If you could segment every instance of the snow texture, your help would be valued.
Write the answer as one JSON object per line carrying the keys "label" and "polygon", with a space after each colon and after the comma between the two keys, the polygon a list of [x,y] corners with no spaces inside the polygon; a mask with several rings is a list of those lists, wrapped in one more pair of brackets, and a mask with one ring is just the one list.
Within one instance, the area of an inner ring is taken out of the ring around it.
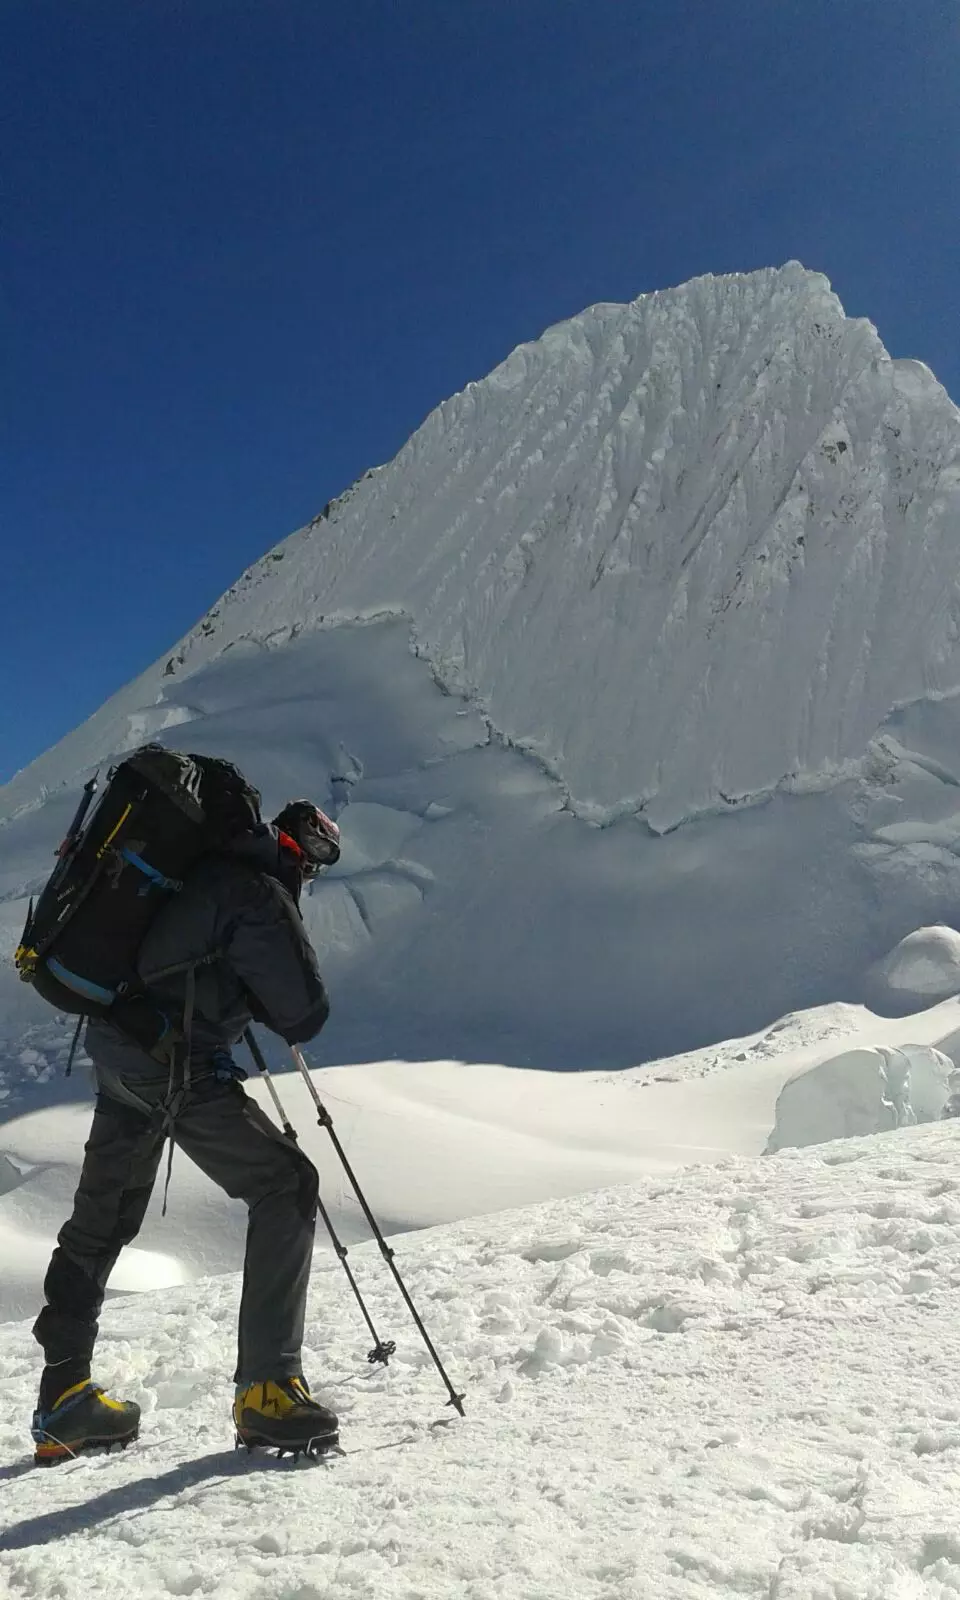
{"label": "snow texture", "polygon": [[960,1192],[957,1125],[939,1124],[751,1161],[740,1159],[430,1231],[398,1241],[398,1261],[453,1378],[466,1392],[466,1420],[458,1420],[374,1248],[351,1254],[378,1328],[399,1342],[388,1372],[367,1366],[368,1337],[335,1260],[317,1259],[308,1318],[307,1369],[321,1398],[339,1409],[346,1455],[329,1467],[299,1467],[231,1449],[229,1370],[240,1279],[227,1276],[109,1304],[103,1320],[101,1378],[145,1409],[141,1443],[129,1451],[36,1472],[24,1449],[24,1420],[34,1400],[35,1361],[28,1323],[0,1326],[0,1590],[12,1596],[157,1600],[192,1594],[243,1600],[569,1600],[948,1600],[960,1591],[960,1539],[957,1532]]}
{"label": "snow texture", "polygon": [[960,992],[960,934],[953,927],[939,926],[917,929],[903,940],[866,975],[866,986],[876,1007],[890,1014],[908,1012]]}

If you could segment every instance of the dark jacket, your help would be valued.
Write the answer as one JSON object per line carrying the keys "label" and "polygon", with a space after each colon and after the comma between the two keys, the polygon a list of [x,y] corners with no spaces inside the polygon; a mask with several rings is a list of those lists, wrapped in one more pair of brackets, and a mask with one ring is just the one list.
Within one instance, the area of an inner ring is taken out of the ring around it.
{"label": "dark jacket", "polygon": [[[265,826],[223,854],[205,857],[150,927],[138,953],[137,971],[150,996],[175,1026],[182,1026],[187,980],[184,970],[164,978],[156,975],[195,962],[195,1001],[191,1031],[191,1060],[200,1063],[235,1045],[252,1019],[262,1023],[292,1044],[307,1041],[320,1031],[329,1013],[327,996],[297,904],[299,876],[273,828]],[[143,1053],[107,1023],[91,1022],[85,1036],[91,1059],[114,1057],[118,1048]]]}

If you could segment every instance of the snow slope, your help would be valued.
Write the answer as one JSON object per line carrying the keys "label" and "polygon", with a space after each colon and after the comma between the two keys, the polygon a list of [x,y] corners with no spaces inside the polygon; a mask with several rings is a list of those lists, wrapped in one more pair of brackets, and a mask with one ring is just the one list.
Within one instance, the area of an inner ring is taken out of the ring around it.
{"label": "snow slope", "polygon": [[[551,1069],[620,1068],[770,1027],[787,1012],[861,996],[865,972],[915,928],[956,921],[960,897],[960,804],[957,785],[904,762],[824,793],[778,794],[762,805],[699,818],[660,837],[629,816],[601,829],[570,813],[560,786],[528,754],[491,742],[481,716],[435,683],[425,662],[410,654],[405,624],[386,621],[305,634],[277,648],[242,644],[170,687],[157,715],[184,714],[167,736],[185,746],[236,759],[264,791],[268,811],[293,794],[310,793],[337,813],[345,839],[343,861],[306,898],[304,910],[332,996],[332,1019],[311,1052],[316,1064],[447,1058]],[[61,1072],[71,1034],[0,959],[0,1099],[9,1111],[64,1094]],[[0,826],[0,957],[13,955],[30,896],[45,880],[88,768]],[[124,722],[113,729],[117,748],[128,748],[152,729]],[[916,750],[926,732],[899,727],[903,746]]]}
{"label": "snow slope", "polygon": [[102,1343],[101,1378],[145,1407],[142,1443],[125,1454],[82,1460],[41,1474],[29,1465],[23,1430],[34,1396],[35,1362],[28,1324],[0,1326],[0,1591],[13,1596],[155,1600],[187,1594],[261,1600],[648,1600],[948,1600],[960,1591],[958,1528],[960,1229],[957,1129],[954,1123],[687,1171],[403,1238],[397,1258],[452,1377],[466,1392],[466,1420],[457,1420],[375,1251],[365,1246],[353,1258],[378,1329],[399,1342],[388,1372],[366,1365],[368,1339],[336,1262],[318,1261],[308,1319],[308,1371],[322,1397],[339,1408],[346,1456],[330,1467],[307,1468],[232,1452],[228,1385],[239,1283],[236,1275],[107,1305]]}
{"label": "snow slope", "polygon": [[[951,1000],[919,1016],[887,1022],[844,1007],[789,1018],[758,1035],[636,1071],[556,1073],[444,1061],[393,1061],[317,1072],[312,1076],[382,1228],[392,1234],[620,1183],[697,1164],[937,1119],[954,1089],[954,1062],[960,1063],[960,1002]],[[92,1108],[86,1101],[29,1112],[0,1126],[0,1321],[31,1315],[42,1301],[42,1281],[58,1230],[71,1208]],[[247,1214],[178,1154],[165,1217],[161,1216],[162,1183],[157,1187],[135,1248],[123,1252],[109,1284],[111,1294],[187,1283],[205,1274],[235,1270],[241,1261]],[[364,1220],[298,1075],[280,1074],[275,1082],[304,1147],[321,1172],[322,1194],[337,1231],[348,1243],[368,1234]],[[275,1115],[263,1083],[247,1086],[269,1115]],[[317,1246],[330,1248],[322,1227]]]}

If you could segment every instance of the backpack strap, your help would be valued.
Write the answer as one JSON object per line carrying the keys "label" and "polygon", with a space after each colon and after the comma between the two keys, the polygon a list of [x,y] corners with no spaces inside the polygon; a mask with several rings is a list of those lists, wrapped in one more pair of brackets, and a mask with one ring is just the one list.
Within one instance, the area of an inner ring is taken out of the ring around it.
{"label": "backpack strap", "polygon": [[69,969],[55,957],[51,956],[46,958],[45,964],[50,973],[66,988],[82,998],[102,1006],[110,1006],[117,997],[118,990],[106,988],[80,976]]}
{"label": "backpack strap", "polygon": [[81,1031],[86,1018],[84,1014],[81,1014],[78,1019],[71,1044],[64,1076],[68,1078],[72,1075],[72,1071],[74,1060],[78,1046]]}
{"label": "backpack strap", "polygon": [[157,969],[141,975],[141,982],[144,988],[148,989],[155,984],[169,977],[187,974],[214,963],[223,957],[224,952],[220,950],[213,950],[205,955],[192,960],[174,964],[161,969]]}
{"label": "backpack strap", "polygon": [[[166,1217],[168,1195],[171,1178],[173,1155],[175,1146],[174,1129],[177,1117],[189,1098],[192,1079],[191,1046],[196,993],[196,972],[199,961],[186,966],[186,977],[182,1037],[180,1045],[171,1052],[168,1092],[164,1108],[165,1113],[164,1128],[169,1137],[169,1150],[161,1216]],[[179,1056],[179,1085],[176,1081]]]}
{"label": "backpack strap", "polygon": [[183,886],[183,880],[170,878],[152,866],[137,853],[128,847],[123,847],[119,853],[123,859],[142,873],[148,880],[139,892],[141,897],[150,892],[152,886],[172,892],[179,892]]}

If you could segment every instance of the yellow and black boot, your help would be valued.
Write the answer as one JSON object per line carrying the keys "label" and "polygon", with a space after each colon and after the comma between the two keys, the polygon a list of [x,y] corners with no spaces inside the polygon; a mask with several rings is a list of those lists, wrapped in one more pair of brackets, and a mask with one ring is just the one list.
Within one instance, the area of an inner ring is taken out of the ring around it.
{"label": "yellow and black boot", "polygon": [[139,1436],[140,1408],[134,1403],[114,1400],[89,1381],[83,1381],[64,1391],[49,1410],[36,1409],[30,1432],[36,1445],[35,1462],[40,1465],[50,1465],[71,1459],[82,1452],[117,1446],[124,1447]]}
{"label": "yellow and black boot", "polygon": [[316,1456],[338,1448],[338,1417],[312,1398],[306,1383],[302,1376],[275,1380],[260,1381],[237,1388],[233,1411],[238,1445],[257,1446],[276,1449],[281,1454],[287,1452]]}

